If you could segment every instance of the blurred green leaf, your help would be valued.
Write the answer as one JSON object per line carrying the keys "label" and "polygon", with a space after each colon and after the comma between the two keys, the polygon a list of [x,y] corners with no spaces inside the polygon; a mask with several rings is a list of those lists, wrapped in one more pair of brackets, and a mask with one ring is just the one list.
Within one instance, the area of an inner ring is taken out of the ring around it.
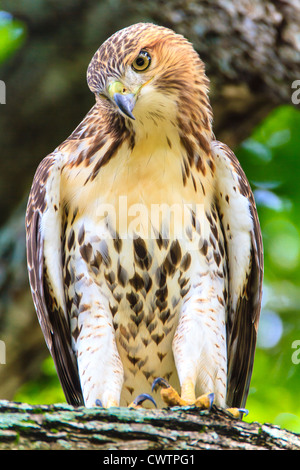
{"label": "blurred green leaf", "polygon": [[246,154],[248,153],[249,158],[257,159],[258,161],[259,162],[264,163],[262,162],[269,163],[272,159],[272,152],[269,147],[259,142],[252,138],[250,138],[246,140],[241,144],[241,149],[243,149]]}
{"label": "blurred green leaf", "polygon": [[26,31],[24,23],[18,20],[14,19],[10,13],[4,11],[0,11],[0,65],[8,59],[23,43],[25,39],[26,35]]}
{"label": "blurred green leaf", "polygon": [[41,371],[39,376],[36,380],[30,381],[19,388],[14,397],[15,401],[33,404],[41,404],[64,403],[66,402],[55,368],[52,358],[50,356],[44,360],[41,366]]}

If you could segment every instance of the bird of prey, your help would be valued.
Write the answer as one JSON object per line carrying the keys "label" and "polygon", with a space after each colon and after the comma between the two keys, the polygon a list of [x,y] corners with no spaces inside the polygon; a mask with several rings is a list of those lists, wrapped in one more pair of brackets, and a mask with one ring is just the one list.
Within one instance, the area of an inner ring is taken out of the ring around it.
{"label": "bird of prey", "polygon": [[140,396],[151,396],[159,406],[196,404],[208,408],[212,401],[221,408],[241,408],[245,405],[252,373],[262,293],[263,254],[261,234],[254,198],[246,177],[234,153],[224,144],[215,139],[212,128],[212,112],[208,96],[209,86],[203,63],[189,41],[167,28],[148,23],[139,23],[117,32],[104,42],[92,58],[87,71],[88,86],[95,96],[95,104],[71,135],[39,164],[33,181],[26,214],[28,270],[33,298],[39,321],[67,400],[70,404],[90,406],[127,406]]}

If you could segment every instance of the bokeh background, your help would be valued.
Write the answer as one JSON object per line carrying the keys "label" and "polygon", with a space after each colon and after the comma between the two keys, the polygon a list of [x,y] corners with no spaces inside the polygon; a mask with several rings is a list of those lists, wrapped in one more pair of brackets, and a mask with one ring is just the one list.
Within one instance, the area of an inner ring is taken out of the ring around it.
{"label": "bokeh background", "polygon": [[254,190],[264,241],[265,265],[263,304],[253,376],[247,406],[250,412],[246,420],[274,423],[300,433],[300,182],[300,80],[300,1],[287,0],[283,2],[257,0],[253,1],[150,1],[42,0],[4,1],[0,5],[0,148],[0,339],[5,345],[5,357],[0,362],[0,398],[31,403],[49,403],[65,401],[34,312],[26,273],[24,218],[26,203],[34,172],[40,160],[68,136],[94,103],[86,84],[86,70],[93,53],[105,39],[118,29],[139,21],[149,21],[170,27],[183,34],[192,42],[206,64],[207,73],[211,81],[211,99],[214,111],[216,137],[230,145],[236,153]]}

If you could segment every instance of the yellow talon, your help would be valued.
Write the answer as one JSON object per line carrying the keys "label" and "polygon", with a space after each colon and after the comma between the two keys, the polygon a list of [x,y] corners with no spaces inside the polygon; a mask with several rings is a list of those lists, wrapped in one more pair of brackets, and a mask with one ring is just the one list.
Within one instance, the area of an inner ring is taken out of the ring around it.
{"label": "yellow talon", "polygon": [[247,416],[249,410],[241,408],[236,408],[232,407],[234,408],[227,408],[226,411],[232,415],[233,418],[240,419],[244,416],[243,415]]}
{"label": "yellow talon", "polygon": [[160,377],[155,379],[152,385],[152,391],[154,391],[158,386],[162,387],[161,390],[161,396],[164,402],[169,406],[185,406],[189,404],[181,398],[176,390],[164,379]]}
{"label": "yellow talon", "polygon": [[152,387],[152,391],[156,389],[158,385],[162,387],[161,392],[161,396],[164,402],[170,407],[175,406],[185,406],[194,405],[202,409],[211,409],[212,404],[214,399],[214,394],[212,393],[205,394],[195,399],[194,386],[192,382],[188,382],[182,386],[182,398],[178,393],[165,379],[161,378],[156,378],[153,383]]}
{"label": "yellow talon", "polygon": [[202,395],[196,399],[195,404],[195,406],[199,407],[201,409],[206,409],[210,410],[212,406],[214,398],[214,394],[212,393],[208,393],[203,395]]}

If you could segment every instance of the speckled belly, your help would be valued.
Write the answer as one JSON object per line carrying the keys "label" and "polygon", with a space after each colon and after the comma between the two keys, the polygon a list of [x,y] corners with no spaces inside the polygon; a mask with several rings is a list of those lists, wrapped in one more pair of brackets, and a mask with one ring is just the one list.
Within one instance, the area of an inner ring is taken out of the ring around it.
{"label": "speckled belly", "polygon": [[[111,315],[118,350],[124,369],[124,379],[120,404],[127,405],[140,393],[151,393],[151,386],[154,379],[159,376],[165,378],[178,389],[178,379],[172,351],[172,342],[178,321],[182,300],[189,291],[190,285],[188,273],[191,263],[191,254],[185,251],[180,241],[157,238],[145,240],[139,237],[135,239],[101,238],[92,234],[85,224],[85,229],[78,227],[78,236],[67,260],[65,277],[70,280],[66,298],[77,299],[70,307],[74,350],[76,350],[76,338],[79,334],[76,319],[82,309],[80,302],[82,295],[83,283],[93,285],[99,294],[97,300]],[[73,233],[67,230],[66,244]],[[158,405],[163,405],[157,395]]]}
{"label": "speckled belly", "polygon": [[178,387],[178,380],[172,350],[172,342],[178,319],[182,299],[189,290],[189,281],[183,277],[191,262],[189,254],[183,255],[179,241],[170,242],[166,240],[144,240],[138,238],[134,240],[107,241],[107,250],[104,243],[102,247],[107,254],[106,261],[107,265],[100,275],[103,293],[108,299],[108,304],[113,320],[118,350],[124,369],[124,382],[121,397],[121,405],[128,405],[139,393],[150,393],[153,380],[159,376],[166,378],[173,386]]}

